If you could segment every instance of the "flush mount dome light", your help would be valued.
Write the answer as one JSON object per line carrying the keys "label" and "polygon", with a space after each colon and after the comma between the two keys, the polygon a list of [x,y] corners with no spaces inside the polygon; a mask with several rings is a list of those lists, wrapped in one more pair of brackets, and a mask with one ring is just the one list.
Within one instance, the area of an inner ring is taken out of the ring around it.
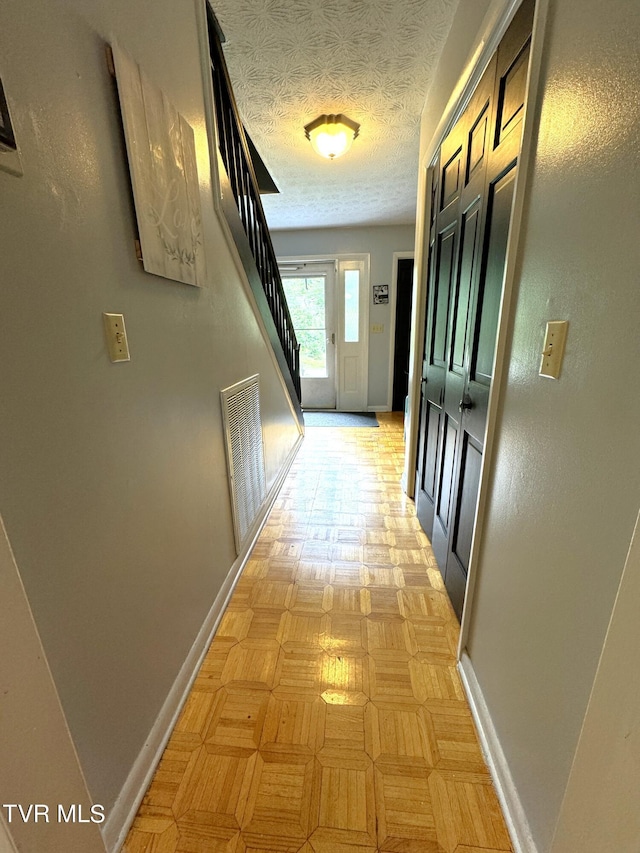
{"label": "flush mount dome light", "polygon": [[304,127],[306,137],[310,140],[312,147],[319,155],[332,160],[346,153],[350,148],[354,139],[358,136],[360,125],[342,114],[330,115],[325,114],[318,117]]}

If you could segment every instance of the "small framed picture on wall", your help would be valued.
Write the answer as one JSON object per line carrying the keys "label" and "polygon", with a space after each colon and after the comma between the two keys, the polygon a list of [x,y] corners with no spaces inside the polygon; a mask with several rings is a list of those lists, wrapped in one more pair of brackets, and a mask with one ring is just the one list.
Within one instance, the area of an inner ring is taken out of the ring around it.
{"label": "small framed picture on wall", "polygon": [[373,304],[387,304],[389,301],[389,285],[373,285]]}

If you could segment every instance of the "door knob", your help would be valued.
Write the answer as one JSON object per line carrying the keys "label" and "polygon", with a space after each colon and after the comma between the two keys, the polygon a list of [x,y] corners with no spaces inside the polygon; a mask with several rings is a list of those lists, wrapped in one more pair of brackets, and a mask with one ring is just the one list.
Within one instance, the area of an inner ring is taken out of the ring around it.
{"label": "door knob", "polygon": [[473,402],[468,394],[464,394],[460,402],[459,407],[459,412],[462,414],[465,410],[469,410],[473,408]]}

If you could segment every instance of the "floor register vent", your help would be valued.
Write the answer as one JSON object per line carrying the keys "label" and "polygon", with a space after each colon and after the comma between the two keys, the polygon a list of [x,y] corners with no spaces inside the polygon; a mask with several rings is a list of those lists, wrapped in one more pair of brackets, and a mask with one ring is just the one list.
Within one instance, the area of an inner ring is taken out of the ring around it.
{"label": "floor register vent", "polygon": [[226,442],[228,472],[237,552],[240,552],[265,500],[266,490],[262,429],[260,411],[259,376],[255,375],[221,391],[222,408]]}

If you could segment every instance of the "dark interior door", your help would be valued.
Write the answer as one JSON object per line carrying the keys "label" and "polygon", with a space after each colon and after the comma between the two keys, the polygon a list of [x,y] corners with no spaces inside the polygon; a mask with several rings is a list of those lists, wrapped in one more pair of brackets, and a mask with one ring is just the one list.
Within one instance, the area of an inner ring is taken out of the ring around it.
{"label": "dark interior door", "polygon": [[408,390],[408,378],[410,351],[410,339],[413,285],[413,274],[414,262],[413,258],[398,259],[396,283],[396,306],[394,352],[394,372],[392,402],[392,411],[404,411],[406,398]]}
{"label": "dark interior door", "polygon": [[422,390],[420,435],[417,464],[416,501],[418,516],[431,542],[457,617],[461,617],[474,529],[483,453],[488,400],[491,383],[514,185],[520,141],[534,0],[527,0],[518,12],[462,116],[442,143],[434,183],[435,213],[431,231],[431,258]]}
{"label": "dark interior door", "polygon": [[458,239],[458,203],[460,191],[460,164],[461,148],[450,134],[441,149],[432,184],[432,219],[430,232],[428,305],[422,368],[420,434],[419,441],[416,488],[416,508],[418,517],[425,532],[432,539],[436,501],[439,492],[437,480],[445,386],[445,377],[447,362],[449,309]]}
{"label": "dark interior door", "polygon": [[459,240],[449,297],[444,398],[437,477],[438,489],[436,496],[434,522],[431,540],[438,565],[444,568],[447,563],[456,506],[456,472],[467,422],[469,330],[472,325],[473,293],[480,263],[482,222],[484,210],[485,169],[496,61],[492,61],[476,90],[473,98],[450,136],[454,136],[461,163],[461,179],[456,212]]}

